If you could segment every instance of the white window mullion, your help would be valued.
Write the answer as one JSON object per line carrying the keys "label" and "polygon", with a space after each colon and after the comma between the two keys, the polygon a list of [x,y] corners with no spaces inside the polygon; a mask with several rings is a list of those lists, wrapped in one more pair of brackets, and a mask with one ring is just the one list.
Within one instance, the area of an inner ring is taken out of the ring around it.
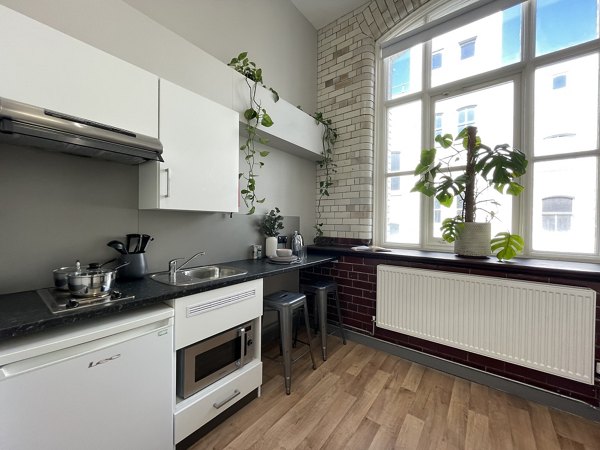
{"label": "white window mullion", "polygon": [[[427,41],[423,46],[423,51],[422,84],[423,88],[422,95],[422,105],[421,148],[426,148],[430,146],[431,139],[430,137],[432,126],[431,121],[432,111],[430,98],[428,94],[431,84],[431,57],[432,51],[431,42]],[[420,244],[426,246],[429,242],[431,233],[432,213],[432,200],[421,194],[420,235]]]}
{"label": "white window mullion", "polygon": [[[596,156],[596,168],[597,170],[596,174],[597,178],[596,191],[596,211],[598,216],[600,213],[600,156]],[[600,221],[597,217],[596,230],[596,241],[595,254],[597,257],[600,256]],[[600,118],[600,66],[599,71],[597,79],[598,87],[598,112]],[[597,131],[597,139],[596,146],[600,151],[600,125]]]}
{"label": "white window mullion", "polygon": [[526,189],[521,195],[517,217],[518,222],[514,231],[524,237],[525,242],[524,255],[530,255],[532,250],[533,210],[533,186],[534,181],[533,172],[534,164],[533,157],[534,151],[533,147],[534,143],[534,78],[535,68],[533,62],[535,51],[535,17],[534,10],[535,0],[531,0],[524,4],[521,28],[522,44],[522,58],[525,64],[521,77],[522,83],[522,117],[520,122],[522,127],[522,150],[526,152],[529,161],[528,170],[522,181]]}

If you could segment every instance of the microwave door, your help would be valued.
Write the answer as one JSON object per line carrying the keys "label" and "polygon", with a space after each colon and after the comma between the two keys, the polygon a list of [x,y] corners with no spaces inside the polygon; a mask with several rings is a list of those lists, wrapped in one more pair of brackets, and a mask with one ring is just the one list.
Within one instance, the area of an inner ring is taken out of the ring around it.
{"label": "microwave door", "polygon": [[243,328],[232,329],[181,350],[178,354],[178,383],[177,395],[186,398],[230,373],[243,365],[246,342],[248,335],[246,330],[250,329],[250,324],[245,324]]}

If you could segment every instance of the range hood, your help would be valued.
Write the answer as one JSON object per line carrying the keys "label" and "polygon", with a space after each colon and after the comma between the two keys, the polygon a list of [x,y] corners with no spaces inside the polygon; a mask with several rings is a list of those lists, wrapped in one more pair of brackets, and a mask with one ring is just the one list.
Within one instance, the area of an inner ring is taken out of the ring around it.
{"label": "range hood", "polygon": [[116,161],[121,163],[133,165],[140,164],[146,161],[164,161],[161,155],[163,150],[161,142],[155,138],[50,110],[3,98],[0,98],[0,142],[29,146],[87,157]]}

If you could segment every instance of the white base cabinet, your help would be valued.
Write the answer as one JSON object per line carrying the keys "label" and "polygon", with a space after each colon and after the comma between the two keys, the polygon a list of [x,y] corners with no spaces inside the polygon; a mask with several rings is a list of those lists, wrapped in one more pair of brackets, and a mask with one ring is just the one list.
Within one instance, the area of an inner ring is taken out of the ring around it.
{"label": "white base cabinet", "polygon": [[10,9],[0,5],[0,28],[2,32],[0,83],[0,96],[36,106],[49,109],[154,137],[158,137],[158,77],[137,67]]}
{"label": "white base cabinet", "polygon": [[263,298],[263,280],[259,279],[232,285],[165,302],[174,308],[174,346],[177,351],[216,335],[224,331],[250,321],[253,332],[253,343],[251,349],[246,356],[246,364],[187,398],[176,397],[174,408],[174,440],[176,444],[262,385],[261,338],[261,322]]}
{"label": "white base cabinet", "polygon": [[139,179],[140,188],[139,199],[139,209],[151,209],[238,212],[239,133],[238,116],[234,111],[163,79],[160,79],[160,124],[159,136],[164,148],[163,153],[164,163],[148,162],[140,166]]}

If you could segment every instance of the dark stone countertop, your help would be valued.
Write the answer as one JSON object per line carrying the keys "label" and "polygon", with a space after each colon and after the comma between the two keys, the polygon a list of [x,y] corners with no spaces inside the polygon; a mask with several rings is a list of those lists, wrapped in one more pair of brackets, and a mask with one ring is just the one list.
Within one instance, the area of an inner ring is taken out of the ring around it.
{"label": "dark stone countertop", "polygon": [[117,281],[115,288],[128,295],[135,295],[133,299],[120,301],[110,304],[91,307],[80,310],[75,309],[71,311],[59,314],[52,314],[35,291],[29,291],[0,295],[0,341],[14,337],[56,327],[119,313],[121,311],[130,310],[189,295],[225,286],[319,265],[334,260],[336,256],[318,255],[310,255],[304,263],[283,265],[269,263],[267,259],[234,261],[220,264],[244,269],[248,273],[228,278],[207,282],[196,286],[180,287],[171,286],[154,281],[147,276],[143,280],[129,281]]}

